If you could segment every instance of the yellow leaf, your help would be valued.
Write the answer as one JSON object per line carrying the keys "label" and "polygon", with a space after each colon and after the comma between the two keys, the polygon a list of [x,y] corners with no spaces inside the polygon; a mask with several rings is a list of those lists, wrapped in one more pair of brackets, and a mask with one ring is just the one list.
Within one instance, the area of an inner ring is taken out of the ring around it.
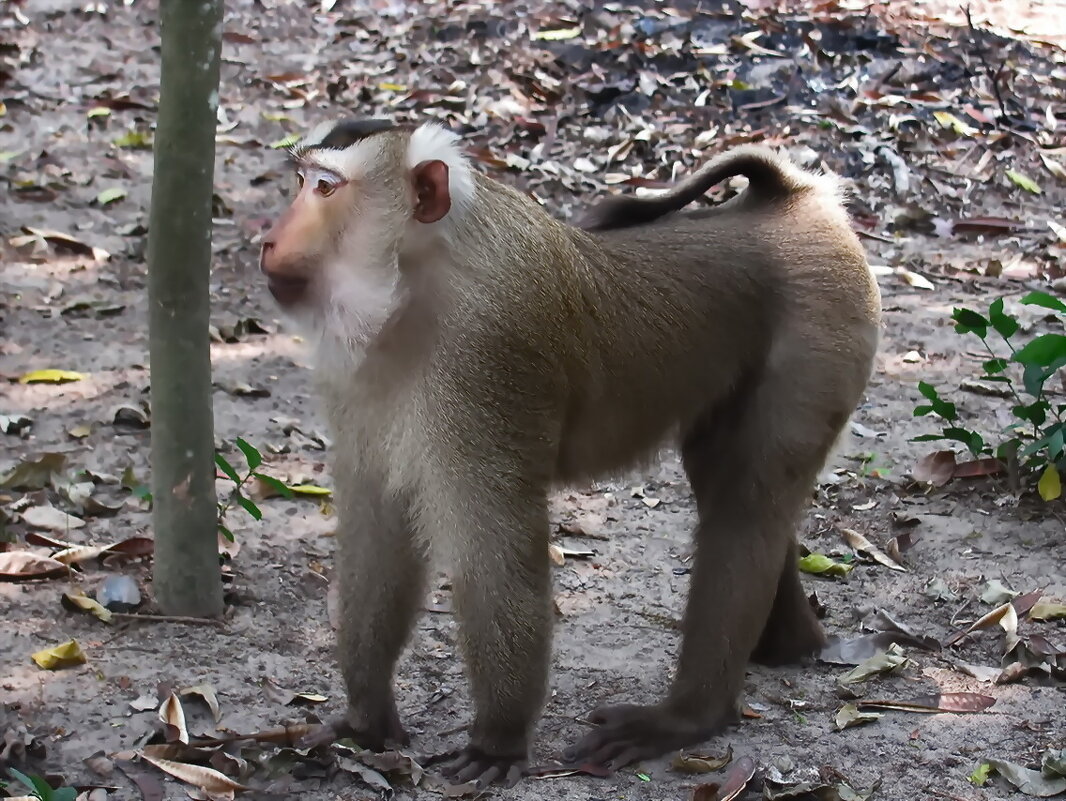
{"label": "yellow leaf", "polygon": [[1045,620],[1066,619],[1066,604],[1054,601],[1041,600],[1036,603],[1029,612],[1030,619],[1037,620]]}
{"label": "yellow leaf", "polygon": [[1038,491],[1041,497],[1045,501],[1051,501],[1059,498],[1061,494],[1061,480],[1056,468],[1053,464],[1048,464],[1038,483]]}
{"label": "yellow leaf", "polygon": [[967,136],[973,136],[979,133],[979,130],[967,124],[949,112],[943,111],[936,111],[932,113],[934,117],[942,127],[949,128],[960,135]]}
{"label": "yellow leaf", "polygon": [[383,90],[398,92],[406,91],[407,87],[405,85],[388,82],[379,83],[379,88]]}
{"label": "yellow leaf", "polygon": [[300,485],[292,485],[288,487],[295,495],[316,496],[327,496],[331,495],[331,490],[312,484],[302,484]]}
{"label": "yellow leaf", "polygon": [[40,667],[46,670],[50,670],[83,664],[87,661],[85,655],[76,641],[72,639],[65,643],[33,653],[31,657]]}
{"label": "yellow leaf", "polygon": [[81,592],[67,592],[61,597],[61,601],[64,605],[87,612],[93,615],[103,622],[107,623],[111,622],[112,616],[112,612],[92,598],[90,598]]}
{"label": "yellow leaf", "polygon": [[799,559],[799,569],[804,572],[818,575],[845,576],[853,569],[854,565],[838,562],[821,553],[812,553]]}
{"label": "yellow leaf", "polygon": [[1013,170],[1007,170],[1006,175],[1014,184],[1027,191],[1038,195],[1042,193],[1040,186],[1028,176]]}
{"label": "yellow leaf", "polygon": [[300,139],[299,134],[291,134],[281,139],[270,143],[269,147],[273,149],[282,149],[287,148],[297,143]]}
{"label": "yellow leaf", "polygon": [[18,382],[23,384],[36,383],[62,383],[82,380],[86,376],[77,372],[59,369],[42,369],[29,372],[21,376]]}
{"label": "yellow leaf", "polygon": [[574,38],[580,35],[582,29],[576,26],[567,28],[546,30],[540,30],[534,33],[531,38],[534,40],[545,41],[560,41]]}

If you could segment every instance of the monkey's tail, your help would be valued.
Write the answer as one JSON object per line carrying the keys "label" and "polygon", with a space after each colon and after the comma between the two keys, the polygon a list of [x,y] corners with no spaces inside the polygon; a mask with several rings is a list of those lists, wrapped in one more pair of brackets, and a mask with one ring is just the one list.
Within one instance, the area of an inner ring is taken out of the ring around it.
{"label": "monkey's tail", "polygon": [[650,197],[616,196],[608,198],[588,210],[576,226],[588,231],[601,231],[629,227],[648,223],[684,207],[704,195],[711,187],[733,176],[744,175],[750,182],[746,192],[761,200],[781,199],[816,186],[831,179],[804,171],[786,158],[763,146],[744,145],[717,156],[691,176],[664,193]]}

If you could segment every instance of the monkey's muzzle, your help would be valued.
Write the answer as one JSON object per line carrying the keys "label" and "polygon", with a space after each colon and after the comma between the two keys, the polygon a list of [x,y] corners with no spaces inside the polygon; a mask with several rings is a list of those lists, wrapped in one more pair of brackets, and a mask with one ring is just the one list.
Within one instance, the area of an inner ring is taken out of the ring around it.
{"label": "monkey's muzzle", "polygon": [[303,275],[288,268],[282,261],[277,258],[277,252],[273,242],[269,240],[263,244],[260,256],[260,271],[266,276],[268,289],[276,301],[283,306],[291,306],[303,300],[308,293],[309,280]]}

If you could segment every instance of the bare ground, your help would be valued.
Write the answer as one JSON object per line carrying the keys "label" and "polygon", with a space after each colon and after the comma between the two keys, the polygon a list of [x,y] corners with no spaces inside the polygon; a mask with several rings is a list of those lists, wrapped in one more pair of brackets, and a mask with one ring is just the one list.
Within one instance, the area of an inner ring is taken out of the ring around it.
{"label": "bare ground", "polygon": [[[1066,599],[1066,546],[1060,506],[1014,500],[1004,487],[987,479],[932,489],[910,480],[909,471],[931,446],[909,441],[933,425],[911,415],[920,378],[950,389],[975,373],[982,356],[950,329],[950,308],[1006,295],[1010,301],[1060,275],[1062,250],[1045,221],[1061,217],[1066,191],[1044,168],[1039,153],[1062,160],[1063,129],[1032,127],[1048,107],[1063,117],[1063,53],[1042,43],[986,36],[975,50],[965,28],[947,26],[943,37],[837,9],[820,30],[844,32],[843,56],[805,68],[806,88],[793,86],[781,63],[728,42],[757,25],[736,15],[713,18],[708,44],[721,43],[716,80],[733,70],[746,87],[692,106],[701,86],[676,79],[649,102],[641,75],[689,71],[694,56],[655,30],[642,61],[620,57],[600,70],[575,41],[558,45],[554,63],[525,30],[568,26],[572,8],[508,3],[405,9],[402,2],[342,3],[325,14],[311,4],[234,2],[229,11],[221,98],[228,122],[219,128],[213,319],[221,329],[252,317],[271,330],[214,343],[216,431],[228,454],[237,435],[259,446],[273,475],[330,485],[315,406],[300,345],[282,330],[254,269],[255,237],[287,188],[279,153],[266,145],[339,108],[409,117],[429,112],[468,132],[483,167],[538,194],[561,217],[603,190],[604,173],[692,164],[695,136],[719,125],[707,149],[749,136],[809,153],[856,181],[855,208],[875,265],[881,266],[886,325],[876,374],[831,476],[820,486],[799,535],[810,551],[849,555],[839,530],[853,528],[881,547],[905,530],[916,537],[899,573],[860,558],[846,579],[808,578],[832,634],[854,638],[870,613],[882,609],[917,632],[942,639],[992,608],[978,600],[988,579]],[[115,407],[146,400],[148,382],[144,250],[151,152],[113,145],[125,131],[150,129],[158,80],[154,3],[138,3],[85,14],[81,4],[54,0],[8,8],[0,44],[0,148],[6,192],[0,199],[0,414],[32,418],[20,433],[0,434],[0,470],[53,451],[97,475],[100,499],[128,499],[115,516],[88,516],[85,527],[51,535],[79,543],[104,543],[151,532],[149,512],[108,477],[148,475],[148,431],[113,423]],[[113,787],[112,798],[142,797],[121,772],[97,776],[82,761],[96,752],[116,753],[142,742],[159,725],[154,711],[134,712],[128,703],[163,683],[215,686],[223,715],[216,727],[204,707],[185,703],[193,733],[255,732],[344,708],[326,605],[333,521],[328,503],[270,499],[261,522],[231,518],[240,548],[230,563],[225,626],[101,622],[60,608],[65,581],[0,584],[0,732],[17,732],[32,745],[27,770]],[[877,723],[835,732],[841,665],[751,670],[744,700],[756,713],[700,750],[751,756],[760,769],[866,788],[881,780],[877,798],[1006,799],[1013,791],[1000,779],[976,788],[966,778],[988,756],[1031,765],[1045,749],[1066,747],[1065,684],[1037,674],[1006,685],[978,681],[953,667],[952,660],[998,666],[1003,634],[996,628],[939,653],[906,649],[911,660],[899,673],[869,681],[866,698],[908,699],[930,692],[972,691],[996,698],[982,715],[888,713]],[[676,459],[668,454],[659,471],[562,493],[553,502],[553,524],[563,524],[558,544],[595,553],[556,567],[557,624],[551,697],[536,733],[533,761],[545,763],[583,731],[579,715],[602,701],[644,699],[664,691],[679,642],[671,623],[682,613],[694,510]],[[444,576],[439,578],[398,675],[398,698],[418,755],[459,745],[470,712]],[[677,773],[666,757],[604,779],[580,776],[527,780],[501,797],[680,799],[711,777]],[[264,745],[246,797],[375,798],[379,795],[348,772],[291,764]],[[1031,126],[976,125],[982,134],[958,139],[932,121],[929,108],[998,110],[979,56],[998,67],[1012,46],[1010,109]],[[898,60],[938,99],[914,99],[923,89],[903,82],[904,105],[848,104]],[[23,509],[44,500],[75,511],[54,494],[0,491],[12,549],[25,549]],[[929,221],[979,216],[1022,221],[1022,230],[947,237]],[[38,669],[29,654],[72,638],[82,644],[87,665],[51,672]],[[1003,419],[1002,401],[962,393],[967,415],[992,432]],[[91,593],[110,571],[132,574],[150,591],[148,566],[135,562],[109,570],[88,563],[75,584]],[[260,685],[267,677],[288,688],[329,697],[312,711],[283,705]],[[61,385],[16,383],[21,374],[39,368],[77,369],[85,379]],[[791,21],[758,41],[794,55],[804,48]],[[656,129],[649,145],[640,139],[610,168],[599,154],[647,127]],[[662,10],[604,13],[616,24],[656,28]],[[1066,628],[1022,619],[1021,630],[1064,647]],[[1001,177],[1008,166],[1039,179],[1042,195],[1027,194]],[[26,228],[64,231],[76,242],[25,241]],[[956,597],[934,601],[925,590],[934,579],[944,581]],[[929,276],[935,288],[912,287],[898,266]],[[185,784],[166,778],[163,798],[187,798]],[[394,775],[399,798],[430,794]],[[103,206],[93,198],[111,186],[128,194]],[[909,182],[902,181],[886,148],[909,165]],[[579,43],[610,26],[586,21]],[[574,169],[575,157],[591,155],[594,170]],[[692,4],[677,3],[679,19],[693,19]],[[100,104],[111,106],[111,116],[86,118]],[[85,244],[108,250],[109,259],[84,253]],[[270,394],[234,394],[241,383]],[[846,45],[862,32],[869,49]]]}

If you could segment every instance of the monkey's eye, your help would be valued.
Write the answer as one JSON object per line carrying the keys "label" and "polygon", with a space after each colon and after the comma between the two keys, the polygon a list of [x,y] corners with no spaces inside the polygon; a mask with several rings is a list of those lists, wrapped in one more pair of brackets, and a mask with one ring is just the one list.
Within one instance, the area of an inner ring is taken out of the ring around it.
{"label": "monkey's eye", "polygon": [[336,184],[325,178],[319,178],[316,185],[316,192],[324,197],[330,196],[336,190]]}

